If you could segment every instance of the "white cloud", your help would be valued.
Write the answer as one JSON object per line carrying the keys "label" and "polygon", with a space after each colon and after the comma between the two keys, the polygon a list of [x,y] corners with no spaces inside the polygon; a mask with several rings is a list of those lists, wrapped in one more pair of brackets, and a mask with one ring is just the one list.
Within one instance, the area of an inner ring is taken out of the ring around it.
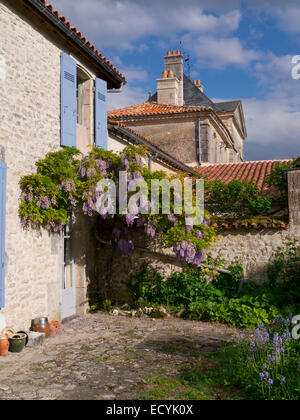
{"label": "white cloud", "polygon": [[145,81],[148,79],[148,75],[147,71],[139,67],[135,66],[123,67],[121,65],[120,69],[121,73],[126,75],[126,80],[130,83],[134,81]]}
{"label": "white cloud", "polygon": [[[100,48],[111,46],[124,50],[140,47],[145,48],[145,44],[140,40],[148,36],[159,38],[173,39],[179,32],[192,32],[196,34],[207,33],[218,35],[228,35],[237,30],[241,19],[240,10],[228,10],[218,15],[204,11],[203,7],[209,3],[194,0],[184,1],[155,0],[149,1],[125,0],[121,1],[117,0],[75,0],[53,0],[52,4],[68,17],[72,23],[78,27],[88,38]],[[142,46],[137,45],[142,42]]]}
{"label": "white cloud", "polygon": [[111,110],[121,108],[145,102],[148,98],[147,92],[140,88],[129,87],[131,85],[127,85],[123,88],[121,93],[108,93],[108,110]]}
{"label": "white cloud", "polygon": [[[235,35],[241,23],[241,0],[162,0],[51,0],[52,4],[70,20],[72,24],[77,26],[83,34],[101,50],[104,48],[109,51],[112,46],[118,55],[112,61],[126,75],[129,82],[123,89],[122,93],[108,94],[109,109],[120,108],[147,101],[147,89],[136,87],[135,83],[148,81],[148,74],[144,69],[131,66],[122,66],[122,52],[130,50],[140,51],[151,47],[147,38],[158,47],[165,50],[179,43],[180,38],[184,41],[184,47],[196,57],[198,66],[220,69],[233,65],[251,68],[259,83],[266,98],[260,99],[251,98],[243,100],[248,136],[245,146],[247,159],[267,159],[292,157],[300,154],[300,113],[299,109],[300,97],[300,80],[296,81],[291,78],[291,55],[287,55],[278,57],[270,52],[261,52],[250,48]],[[247,4],[262,24],[265,17],[273,19],[279,28],[289,34],[296,35],[300,33],[300,11],[299,0],[248,0]],[[258,39],[262,36],[252,27],[249,38]],[[299,54],[296,49],[290,54]]]}
{"label": "white cloud", "polygon": [[296,95],[298,101],[299,83],[292,78],[292,69],[295,64],[292,64],[292,55],[277,56],[269,51],[262,60],[256,63],[253,67],[253,71],[263,92],[267,93],[269,97],[272,95],[277,97],[284,98],[289,97],[291,102]]}
{"label": "white cloud", "polygon": [[246,159],[267,159],[290,158],[300,155],[300,141],[299,137],[300,129],[300,111],[290,104],[288,100],[269,98],[260,100],[254,99],[247,99],[243,101],[248,137],[245,143]]}
{"label": "white cloud", "polygon": [[300,34],[300,27],[299,23],[300,19],[300,9],[299,2],[297,6],[289,6],[283,3],[277,7],[270,7],[267,9],[267,13],[274,18],[277,22],[278,27],[285,32],[289,34],[294,35]]}
{"label": "white cloud", "polygon": [[219,69],[226,67],[228,65],[234,65],[245,66],[254,61],[261,59],[262,55],[260,52],[246,49],[238,38],[234,37],[228,38],[200,37],[195,39],[190,34],[184,38],[185,43],[197,58],[198,65],[202,67],[207,67]]}
{"label": "white cloud", "polygon": [[[242,99],[248,136],[245,142],[245,159],[250,160],[276,159],[283,158],[289,158],[300,155],[300,112],[299,108],[300,98],[300,80],[293,80],[291,74],[291,55],[276,56],[272,53],[268,53],[261,61],[256,63],[253,67],[254,75],[257,77],[265,97],[260,99],[254,98]],[[222,101],[219,98],[216,102]]]}

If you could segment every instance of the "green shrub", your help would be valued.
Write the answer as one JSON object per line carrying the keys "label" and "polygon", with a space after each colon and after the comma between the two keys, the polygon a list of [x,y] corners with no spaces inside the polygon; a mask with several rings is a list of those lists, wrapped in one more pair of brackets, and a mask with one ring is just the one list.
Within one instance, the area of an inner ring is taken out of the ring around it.
{"label": "green shrub", "polygon": [[[295,243],[289,243],[284,250],[278,249],[268,270],[270,282],[260,285],[250,282],[245,283],[240,294],[238,290],[243,274],[243,267],[236,261],[227,268],[231,274],[220,274],[212,276],[212,272],[204,268],[188,268],[180,272],[174,272],[165,280],[161,274],[151,270],[145,265],[140,273],[131,277],[128,286],[138,304],[144,306],[157,306],[162,305],[177,313],[184,309],[184,318],[218,322],[244,328],[253,328],[262,323],[268,324],[273,318],[290,313],[299,313],[300,303],[299,246]],[[219,266],[220,261],[210,261],[211,265]]]}
{"label": "green shrub", "polygon": [[[261,400],[300,400],[300,364],[299,359],[300,341],[292,339],[290,334],[291,324],[290,320],[279,317],[268,326],[261,325],[255,329],[254,334],[241,336],[238,343],[227,345],[215,354],[211,355],[217,362],[214,367],[205,372],[206,383],[212,383],[216,387],[225,385],[230,388],[244,390],[247,398]],[[203,385],[203,374],[201,369],[197,366],[181,372],[181,378],[187,384],[196,388],[198,384]]]}

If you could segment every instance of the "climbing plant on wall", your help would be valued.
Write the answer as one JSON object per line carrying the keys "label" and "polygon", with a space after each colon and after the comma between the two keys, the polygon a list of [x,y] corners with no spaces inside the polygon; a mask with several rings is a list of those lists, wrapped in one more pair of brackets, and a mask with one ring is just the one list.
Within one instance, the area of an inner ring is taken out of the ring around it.
{"label": "climbing plant on wall", "polygon": [[[124,197],[121,192],[120,173],[126,173],[126,181],[127,187],[131,181],[144,181],[149,188],[152,184],[152,180],[164,180],[173,181],[162,171],[150,171],[144,163],[149,151],[144,147],[127,146],[120,154],[94,147],[89,154],[83,156],[76,148],[65,148],[57,152],[48,153],[45,158],[36,162],[37,172],[33,174],[25,176],[20,180],[21,198],[19,209],[19,214],[24,228],[41,228],[53,232],[60,232],[68,222],[68,218],[72,211],[80,209],[86,215],[105,225],[109,221],[114,227],[111,232],[111,240],[120,252],[128,254],[133,253],[134,247],[131,232],[135,229],[143,229],[146,235],[152,238],[160,234],[165,247],[173,247],[178,259],[198,266],[205,260],[205,251],[214,241],[216,237],[214,228],[209,225],[209,218],[208,214],[198,225],[194,225],[192,216],[184,211],[180,212],[174,211],[179,199],[184,210],[183,199],[173,187],[170,193],[170,211],[166,214],[162,214],[162,198],[160,193],[158,202],[154,202],[149,190],[149,194],[140,197],[136,202],[130,203],[136,191],[127,190],[126,209],[120,215],[120,207]],[[111,180],[117,191],[115,203],[108,193]],[[105,211],[100,213],[98,203],[102,197]],[[104,181],[105,187],[101,190],[99,186],[99,181]],[[195,205],[195,196],[192,200]],[[185,177],[182,173],[181,180]]]}

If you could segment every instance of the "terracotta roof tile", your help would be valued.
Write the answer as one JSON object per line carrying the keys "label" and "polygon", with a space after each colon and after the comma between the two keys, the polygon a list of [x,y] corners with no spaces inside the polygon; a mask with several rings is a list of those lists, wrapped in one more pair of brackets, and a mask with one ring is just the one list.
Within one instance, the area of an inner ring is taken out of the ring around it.
{"label": "terracotta roof tile", "polygon": [[52,7],[52,5],[44,0],[39,0],[42,4],[48,8],[56,17],[70,29],[88,46],[108,65],[122,78],[123,78],[125,82],[125,76],[118,70],[114,67],[112,63],[108,60],[89,42],[75,26],[71,26],[70,22],[67,21],[66,17],[62,15],[56,10]]}
{"label": "terracotta roof tile", "polygon": [[210,220],[212,227],[216,228],[220,230],[229,229],[244,229],[248,230],[259,229],[287,229],[289,222],[288,216],[255,216],[249,217],[223,216],[212,216]]}
{"label": "terracotta roof tile", "polygon": [[108,113],[109,118],[113,119],[117,119],[123,116],[140,116],[144,115],[175,114],[180,113],[195,112],[204,110],[205,111],[212,110],[212,108],[205,106],[206,107],[200,106],[184,106],[166,105],[148,102],[143,103],[135,105],[128,107],[110,111]]}
{"label": "terracotta roof tile", "polygon": [[286,163],[292,162],[291,158],[283,160],[257,161],[240,162],[242,163],[211,164],[199,167],[192,168],[201,175],[209,180],[213,181],[217,179],[225,183],[228,183],[233,180],[247,181],[254,183],[257,187],[262,188],[266,177],[275,167],[276,165]]}

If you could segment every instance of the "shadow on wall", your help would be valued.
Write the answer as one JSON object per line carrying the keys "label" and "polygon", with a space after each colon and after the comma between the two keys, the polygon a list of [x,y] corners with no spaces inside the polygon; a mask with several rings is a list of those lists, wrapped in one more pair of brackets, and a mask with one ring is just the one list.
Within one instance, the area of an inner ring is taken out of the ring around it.
{"label": "shadow on wall", "polygon": [[[111,237],[110,229],[99,231],[95,229],[92,241],[93,241],[93,264],[89,255],[90,264],[88,273],[90,281],[88,287],[88,298],[91,305],[97,304],[106,300],[111,301],[113,305],[119,305],[127,303],[133,303],[134,299],[126,285],[132,275],[140,272],[146,262],[152,268],[169,277],[171,272],[182,270],[182,266],[180,262],[166,256],[162,256],[136,250],[130,255],[121,254],[117,249],[110,245],[103,244],[99,241],[109,242]],[[138,231],[132,231],[131,235],[136,248],[150,248],[159,251],[161,250],[161,245],[158,239],[149,239],[142,230]]]}
{"label": "shadow on wall", "polygon": [[[183,265],[172,258],[135,250],[133,254],[128,256],[120,253],[111,246],[99,242],[103,241],[109,241],[110,235],[102,231],[94,233],[93,240],[94,264],[90,265],[89,277],[90,281],[88,291],[89,300],[92,305],[108,300],[114,305],[119,305],[127,303],[133,303],[133,299],[126,285],[131,275],[139,273],[146,262],[153,269],[161,273],[164,277],[168,277],[173,271],[182,271]],[[272,229],[248,231],[244,230],[225,232],[219,232],[218,239],[209,252],[213,258],[219,258],[224,259],[224,266],[228,267],[235,260],[241,262],[245,270],[246,281],[249,280],[260,283],[268,280],[267,272],[269,263],[271,262],[278,247],[285,247],[286,242],[290,239],[288,231],[280,231]],[[141,232],[132,232],[132,238],[136,247],[149,248],[157,251],[161,251],[159,240],[151,240]]]}

